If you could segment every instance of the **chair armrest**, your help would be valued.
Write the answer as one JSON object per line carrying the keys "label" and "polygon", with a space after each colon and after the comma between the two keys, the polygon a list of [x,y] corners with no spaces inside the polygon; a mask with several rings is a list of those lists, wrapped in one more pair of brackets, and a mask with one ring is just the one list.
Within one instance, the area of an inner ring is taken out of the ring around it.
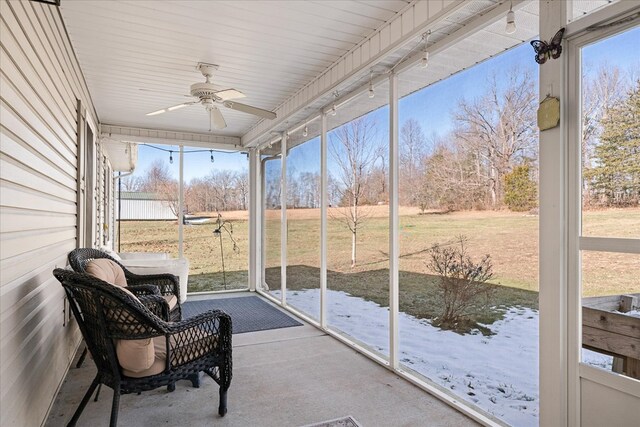
{"label": "chair armrest", "polygon": [[[144,295],[139,297],[140,302],[150,311],[155,315],[165,321],[170,321],[170,309],[169,305],[165,299],[161,295],[157,294],[158,295]],[[144,284],[139,286],[145,286]],[[158,288],[154,286],[157,289]]]}
{"label": "chair armrest", "polygon": [[179,258],[178,259],[156,260],[142,260],[138,259],[130,260],[123,260],[121,264],[132,274],[140,275],[161,274],[172,274],[179,277],[180,295],[180,302],[184,303],[187,296],[187,292],[189,273],[189,263],[187,258]]}
{"label": "chair armrest", "polygon": [[218,355],[230,355],[232,347],[232,327],[230,315],[220,310],[211,310],[194,317],[181,321],[167,324],[169,349],[168,354],[168,363],[172,366],[178,366],[209,354]]}
{"label": "chair armrest", "polygon": [[189,329],[203,325],[207,326],[211,325],[216,328],[215,333],[221,333],[232,332],[231,317],[226,312],[217,309],[213,309],[181,321],[172,323],[169,327],[169,333],[173,334],[185,331]]}

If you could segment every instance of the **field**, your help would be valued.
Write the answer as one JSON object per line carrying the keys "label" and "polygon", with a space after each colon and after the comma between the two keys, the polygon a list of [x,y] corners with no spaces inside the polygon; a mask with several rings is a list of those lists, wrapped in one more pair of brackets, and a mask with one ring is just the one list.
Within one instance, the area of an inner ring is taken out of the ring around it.
{"label": "field", "polygon": [[[432,318],[438,314],[438,303],[435,288],[438,279],[426,268],[427,250],[435,243],[448,243],[460,235],[466,235],[472,256],[477,259],[485,254],[490,254],[494,265],[496,291],[489,305],[495,307],[519,306],[537,309],[538,243],[538,217],[504,211],[495,212],[419,213],[417,209],[400,208],[400,309],[419,318]],[[351,234],[342,221],[337,207],[329,212],[328,231],[328,289],[344,291],[384,306],[388,305],[388,251],[389,225],[386,205],[368,208],[368,217],[357,237],[357,265],[351,269]],[[319,288],[320,212],[315,209],[288,209],[287,287],[292,290]],[[640,260],[637,255],[589,253],[583,259],[583,296],[639,292]],[[190,263],[189,292],[222,288],[223,284],[219,237],[213,235],[214,224],[184,226],[184,252]],[[152,222],[136,221],[122,223],[122,251],[151,251],[168,252],[177,257],[177,222]],[[238,251],[234,252],[231,240],[223,234],[227,289],[246,287],[248,248],[246,212],[225,212],[222,217],[232,223]],[[592,236],[627,237],[640,237],[640,209],[586,211],[583,220],[584,234]],[[273,289],[280,289],[280,211],[266,211],[265,246],[266,282]],[[490,323],[500,318],[502,310],[478,310],[474,315],[475,322]]]}

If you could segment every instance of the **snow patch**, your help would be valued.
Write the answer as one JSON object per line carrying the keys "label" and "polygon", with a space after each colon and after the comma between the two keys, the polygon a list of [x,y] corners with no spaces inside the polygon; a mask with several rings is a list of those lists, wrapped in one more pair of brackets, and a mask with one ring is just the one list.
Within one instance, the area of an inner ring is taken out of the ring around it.
{"label": "snow patch", "polygon": [[[421,374],[465,400],[479,407],[512,425],[521,426],[537,426],[539,415],[538,368],[539,315],[537,310],[521,307],[507,308],[503,319],[486,326],[495,334],[486,337],[478,331],[465,335],[439,329],[431,325],[428,320],[416,318],[404,313],[399,313],[399,357],[403,365]],[[364,343],[383,354],[389,355],[388,317],[389,309],[341,291],[327,290],[328,324]],[[287,292],[287,301],[292,307],[319,319],[320,296],[318,289]],[[606,369],[611,369],[611,358],[588,350],[583,350],[583,362]],[[272,291],[272,295],[279,296],[279,291]]]}

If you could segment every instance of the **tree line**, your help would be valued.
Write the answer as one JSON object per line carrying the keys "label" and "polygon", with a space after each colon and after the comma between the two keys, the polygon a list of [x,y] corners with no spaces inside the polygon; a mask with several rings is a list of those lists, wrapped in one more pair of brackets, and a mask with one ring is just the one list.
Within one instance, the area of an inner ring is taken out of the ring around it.
{"label": "tree line", "polygon": [[[184,185],[185,211],[189,213],[240,210],[246,210],[248,206],[249,188],[248,171],[217,170],[213,169],[205,176],[201,178],[194,178]],[[161,159],[156,159],[141,177],[132,175],[122,178],[122,191],[143,192],[153,193],[166,202],[177,217],[179,211],[178,194],[179,183],[177,179],[173,178],[166,163]]]}
{"label": "tree line", "polygon": [[[400,129],[399,160],[399,199],[401,205],[444,211],[476,209],[510,209],[516,211],[526,211],[537,207],[538,167],[538,144],[536,79],[528,72],[514,68],[490,78],[484,95],[472,100],[461,99],[452,115],[453,129],[445,134],[427,136],[420,122],[412,118],[403,122]],[[582,161],[583,201],[585,208],[638,206],[640,200],[640,80],[623,74],[620,69],[604,64],[588,76],[583,76]],[[380,135],[375,121],[369,116],[362,116],[334,130],[329,136],[329,190],[329,200],[332,206],[350,206],[349,216],[355,217],[362,206],[388,203],[388,144],[386,135]]]}
{"label": "tree line", "polygon": [[[427,135],[418,119],[409,119],[403,122],[400,131],[399,160],[399,199],[401,205],[444,211],[475,209],[509,209],[517,211],[527,211],[537,206],[538,167],[538,132],[536,120],[538,101],[535,76],[518,68],[513,68],[489,78],[484,94],[474,99],[460,99],[452,117],[453,127],[448,133]],[[585,206],[637,206],[640,200],[640,80],[625,76],[619,69],[605,64],[589,76],[583,76],[582,136],[583,199]],[[368,215],[366,206],[388,203],[388,141],[371,115],[365,115],[334,129],[329,136],[329,154],[328,198],[330,206],[346,208],[332,213],[341,216],[354,235],[363,219]],[[185,202],[189,213],[247,209],[249,188],[247,171],[212,170],[206,177],[192,179],[185,187]],[[287,207],[292,208],[320,208],[320,172],[299,172],[290,164],[287,171]],[[142,177],[131,176],[123,179],[123,190],[128,191],[147,191],[161,194],[172,201],[177,213],[177,183],[162,160],[156,160]],[[267,210],[281,206],[280,159],[266,163],[264,196]]]}

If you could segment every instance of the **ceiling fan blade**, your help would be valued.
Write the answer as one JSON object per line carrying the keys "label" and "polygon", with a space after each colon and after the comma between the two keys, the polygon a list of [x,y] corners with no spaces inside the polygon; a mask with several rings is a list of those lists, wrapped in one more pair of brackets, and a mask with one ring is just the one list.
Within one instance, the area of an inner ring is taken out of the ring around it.
{"label": "ceiling fan blade", "polygon": [[151,89],[140,88],[137,90],[144,92],[150,93],[169,94],[176,96],[182,96],[191,98],[193,96],[186,94],[181,94],[176,91],[176,92]]}
{"label": "ceiling fan blade", "polygon": [[223,116],[219,109],[216,107],[211,107],[210,110],[210,118],[213,125],[213,128],[218,129],[223,129],[227,126]]}
{"label": "ceiling fan blade", "polygon": [[246,95],[240,91],[237,90],[232,88],[233,89],[228,89],[220,91],[215,93],[215,97],[224,102],[229,100],[242,98],[246,97]]}
{"label": "ceiling fan blade", "polygon": [[276,114],[270,111],[231,101],[226,101],[222,103],[226,107],[238,111],[258,116],[267,119],[276,119]]}
{"label": "ceiling fan blade", "polygon": [[158,110],[145,114],[148,116],[151,116],[158,115],[163,113],[172,111],[191,105],[198,103],[200,101],[195,101],[191,102],[188,102],[172,106]]}

